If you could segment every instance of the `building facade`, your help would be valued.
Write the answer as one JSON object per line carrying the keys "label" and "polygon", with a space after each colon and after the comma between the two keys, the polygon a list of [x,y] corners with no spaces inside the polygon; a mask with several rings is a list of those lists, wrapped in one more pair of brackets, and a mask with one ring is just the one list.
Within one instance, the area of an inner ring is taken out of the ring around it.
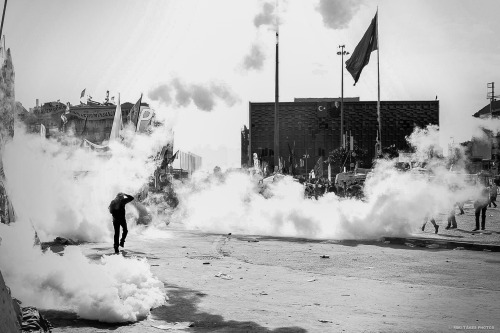
{"label": "building facade", "polygon": [[[279,139],[280,155],[287,163],[292,152],[295,157],[296,170],[300,174],[304,174],[314,166],[319,157],[327,158],[329,152],[341,146],[340,119],[340,104],[338,99],[297,99],[293,102],[279,102]],[[394,145],[398,149],[402,150],[408,148],[406,137],[411,134],[415,126],[424,127],[430,124],[439,125],[439,100],[430,101],[381,101],[382,137],[382,143],[383,147]],[[378,124],[377,119],[377,102],[344,99],[344,132],[348,137],[353,136],[354,145],[367,151],[367,155],[360,166],[370,167],[374,156]],[[260,161],[274,169],[274,102],[258,103],[249,102],[249,142],[246,156],[242,156],[242,164],[253,165],[253,153],[257,154]]]}

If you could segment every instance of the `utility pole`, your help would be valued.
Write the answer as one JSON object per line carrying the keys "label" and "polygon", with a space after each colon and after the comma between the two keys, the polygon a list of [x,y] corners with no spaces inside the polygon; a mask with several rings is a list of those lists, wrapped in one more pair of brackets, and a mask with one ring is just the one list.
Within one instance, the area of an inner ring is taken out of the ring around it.
{"label": "utility pole", "polygon": [[280,151],[279,150],[280,146],[279,145],[279,32],[278,9],[278,0],[276,2],[276,54],[275,65],[276,69],[275,70],[275,99],[274,122],[274,169],[279,166]]}
{"label": "utility pole", "polygon": [[490,99],[490,117],[493,117],[493,102],[497,100],[495,99],[498,97],[500,97],[500,95],[495,96],[494,87],[494,83],[495,82],[487,83],[487,85],[488,90],[492,89],[491,90],[491,92],[489,91],[487,93],[487,99]]}
{"label": "utility pole", "polygon": [[344,147],[344,141],[343,137],[344,133],[344,125],[343,98],[343,75],[344,63],[343,59],[344,55],[348,55],[350,53],[347,51],[345,51],[345,45],[339,45],[339,48],[342,50],[337,52],[337,55],[341,55],[341,110],[340,131],[340,147]]}

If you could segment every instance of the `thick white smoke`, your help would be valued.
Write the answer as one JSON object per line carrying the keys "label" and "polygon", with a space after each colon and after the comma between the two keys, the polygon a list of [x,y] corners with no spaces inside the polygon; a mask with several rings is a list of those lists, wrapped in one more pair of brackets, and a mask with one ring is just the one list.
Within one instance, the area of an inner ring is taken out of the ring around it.
{"label": "thick white smoke", "polygon": [[165,295],[162,282],[153,276],[145,259],[127,259],[122,256],[104,256],[99,263],[93,263],[85,257],[77,246],[66,247],[64,255],[60,256],[49,250],[43,253],[39,247],[33,247],[34,233],[30,225],[24,221],[18,221],[10,226],[0,224],[0,233],[2,237],[0,248],[0,264],[6,283],[10,287],[13,296],[21,300],[23,304],[48,309],[70,310],[76,312],[81,318],[98,320],[105,322],[126,322],[144,319],[149,313],[150,309],[165,304]]}
{"label": "thick white smoke", "polygon": [[115,142],[111,147],[112,153],[104,156],[73,146],[64,146],[53,140],[43,140],[37,135],[26,135],[19,129],[11,142],[6,145],[3,159],[7,182],[6,187],[17,214],[21,220],[30,221],[34,226],[42,240],[51,240],[55,235],[85,241],[106,241],[110,239],[112,229],[108,205],[118,192],[125,192],[133,195],[147,183],[156,166],[150,157],[155,155],[170,138],[170,132],[159,126],[151,135],[136,134],[133,138],[125,139],[129,142],[127,146]]}
{"label": "thick white smoke", "polygon": [[303,186],[288,177],[279,182],[270,184],[266,198],[260,194],[256,182],[244,173],[230,173],[221,180],[215,177],[195,182],[178,190],[180,198],[180,208],[173,217],[177,220],[183,221],[187,228],[197,228],[205,231],[316,238],[343,239],[371,239],[383,236],[408,235],[421,226],[426,216],[434,216],[440,212],[449,212],[457,201],[475,198],[480,191],[479,186],[466,182],[463,172],[448,172],[448,161],[430,153],[437,144],[438,132],[436,127],[431,127],[425,130],[416,130],[408,140],[416,147],[415,157],[424,157],[432,171],[432,176],[411,172],[402,172],[394,168],[394,161],[380,160],[367,180],[364,189],[366,196],[365,200],[342,199],[333,194],[328,194],[316,200],[305,199]]}
{"label": "thick white smoke", "polygon": [[68,309],[76,312],[80,317],[108,322],[120,322],[135,321],[146,317],[151,309],[166,302],[162,283],[152,275],[149,265],[145,260],[127,259],[121,256],[106,256],[98,263],[91,263],[76,246],[66,247],[63,257],[48,251],[43,254],[39,247],[34,247],[35,229],[43,242],[58,236],[84,241],[108,242],[112,249],[112,229],[111,216],[107,208],[109,203],[119,191],[134,195],[147,183],[156,166],[152,159],[171,138],[169,129],[162,126],[153,129],[151,135],[137,134],[125,130],[123,143],[114,143],[110,146],[112,154],[102,155],[71,145],[65,145],[55,140],[42,140],[39,135],[27,134],[17,127],[15,137],[5,145],[2,158],[6,177],[6,189],[17,216],[16,222],[10,225],[0,225],[0,268],[14,296],[27,305],[53,309]]}

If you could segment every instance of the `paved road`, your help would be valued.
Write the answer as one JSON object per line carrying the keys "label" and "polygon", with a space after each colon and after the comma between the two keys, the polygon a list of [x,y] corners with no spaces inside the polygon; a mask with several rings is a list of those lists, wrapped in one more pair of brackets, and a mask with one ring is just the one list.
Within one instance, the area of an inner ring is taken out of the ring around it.
{"label": "paved road", "polygon": [[436,221],[439,226],[439,231],[437,235],[434,234],[434,227],[429,222],[426,226],[424,232],[419,230],[416,234],[416,236],[422,236],[432,238],[444,239],[454,241],[476,242],[486,244],[491,244],[500,245],[500,208],[488,208],[486,212],[486,231],[475,232],[471,231],[475,228],[475,211],[471,202],[466,203],[464,208],[465,214],[459,215],[459,211],[457,207],[456,212],[456,217],[458,228],[446,230],[447,222],[447,214],[443,213],[436,216]]}
{"label": "paved road", "polygon": [[[158,328],[173,322],[193,322],[188,332],[446,332],[460,331],[465,326],[494,326],[496,331],[500,330],[500,258],[497,253],[489,252],[416,248],[373,242],[341,242],[269,237],[252,237],[240,235],[212,235],[182,230],[173,226],[167,238],[129,238],[124,256],[148,257],[153,273],[164,282],[170,299],[167,305],[153,310],[150,319],[129,325],[118,326],[77,319],[73,313],[48,311],[43,312],[56,327],[55,332],[162,332]],[[80,244],[89,258],[96,259],[113,251],[102,250],[107,244]]]}

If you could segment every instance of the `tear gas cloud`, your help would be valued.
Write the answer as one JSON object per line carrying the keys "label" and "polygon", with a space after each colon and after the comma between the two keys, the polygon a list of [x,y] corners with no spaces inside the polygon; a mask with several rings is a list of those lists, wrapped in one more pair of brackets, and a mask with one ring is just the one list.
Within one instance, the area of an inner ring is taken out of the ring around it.
{"label": "tear gas cloud", "polygon": [[127,259],[122,256],[104,256],[99,263],[92,263],[85,257],[77,246],[67,246],[64,255],[60,256],[49,250],[44,253],[37,247],[33,247],[34,237],[33,229],[27,221],[19,220],[8,226],[0,223],[0,234],[2,238],[0,246],[0,266],[6,282],[10,288],[13,296],[22,301],[23,307],[28,305],[42,308],[75,311],[80,318],[111,322],[124,322],[135,321],[146,318],[152,308],[165,304],[165,295],[162,282],[153,276],[145,259]]}
{"label": "tear gas cloud", "polygon": [[160,85],[150,91],[148,96],[151,100],[158,101],[168,106],[173,105],[176,107],[186,107],[193,103],[199,109],[205,111],[212,111],[217,102],[220,101],[224,102],[227,106],[232,106],[240,101],[239,97],[226,85],[222,83],[211,82],[207,84],[187,84],[178,78],[174,78],[169,83]]}
{"label": "tear gas cloud", "polygon": [[334,29],[342,29],[346,28],[352,19],[359,9],[362,2],[361,0],[320,0],[318,5],[316,9],[322,16],[324,25],[329,28]]}
{"label": "tear gas cloud", "polygon": [[18,128],[13,140],[5,146],[3,160],[7,179],[6,186],[10,198],[20,219],[31,222],[42,240],[51,240],[55,235],[85,241],[106,241],[110,239],[111,229],[110,215],[107,209],[108,204],[118,192],[134,194],[147,183],[157,166],[150,157],[156,155],[171,137],[168,129],[162,126],[154,129],[151,135],[135,134],[130,131],[124,131],[126,145],[119,143],[111,143],[112,154],[107,157],[99,157],[96,153],[73,146],[64,146],[53,140],[41,140],[38,135],[26,135]]}
{"label": "tear gas cloud", "polygon": [[276,17],[274,11],[275,7],[276,6],[269,2],[264,2],[262,5],[261,10],[254,18],[254,23],[255,27],[259,28],[261,26],[270,26],[274,27],[276,23]]}
{"label": "tear gas cloud", "polygon": [[266,57],[260,46],[257,44],[253,44],[249,53],[249,54],[244,57],[243,63],[242,67],[246,70],[259,70],[263,68],[264,62]]}
{"label": "tear gas cloud", "polygon": [[171,138],[171,131],[164,126],[154,127],[150,135],[135,133],[130,128],[123,130],[124,141],[110,144],[112,153],[104,157],[73,145],[69,146],[53,140],[42,140],[39,135],[25,134],[22,128],[17,128],[13,139],[5,144],[2,157],[6,178],[5,187],[16,212],[16,222],[8,226],[0,224],[0,267],[13,296],[21,300],[23,304],[53,309],[74,310],[80,317],[108,322],[122,322],[138,320],[147,316],[151,308],[161,305],[166,301],[161,281],[152,276],[149,266],[145,260],[126,259],[121,256],[106,256],[97,263],[90,263],[77,246],[66,247],[63,257],[48,251],[42,253],[39,247],[34,247],[35,229],[42,240],[50,240],[58,236],[84,241],[107,241],[111,245],[112,228],[111,217],[107,208],[109,203],[119,191],[134,194],[147,183],[156,166],[152,159]]}
{"label": "tear gas cloud", "polygon": [[193,182],[177,189],[180,202],[179,209],[173,214],[172,221],[181,222],[188,228],[196,228],[207,232],[236,233],[330,239],[373,239],[383,236],[408,235],[421,226],[425,218],[442,212],[449,213],[456,202],[475,198],[479,193],[480,189],[479,185],[467,182],[463,169],[449,172],[450,161],[440,157],[436,149],[438,145],[438,129],[434,125],[425,129],[417,129],[408,139],[410,143],[415,145],[415,158],[423,158],[432,171],[430,176],[412,172],[400,172],[394,167],[395,161],[387,160],[379,160],[365,182],[365,200],[341,199],[331,192],[316,200],[304,199],[304,187],[289,177],[269,185],[265,197],[259,193],[258,183],[245,173],[229,173],[221,179],[214,177],[205,178],[201,180],[194,178]]}

